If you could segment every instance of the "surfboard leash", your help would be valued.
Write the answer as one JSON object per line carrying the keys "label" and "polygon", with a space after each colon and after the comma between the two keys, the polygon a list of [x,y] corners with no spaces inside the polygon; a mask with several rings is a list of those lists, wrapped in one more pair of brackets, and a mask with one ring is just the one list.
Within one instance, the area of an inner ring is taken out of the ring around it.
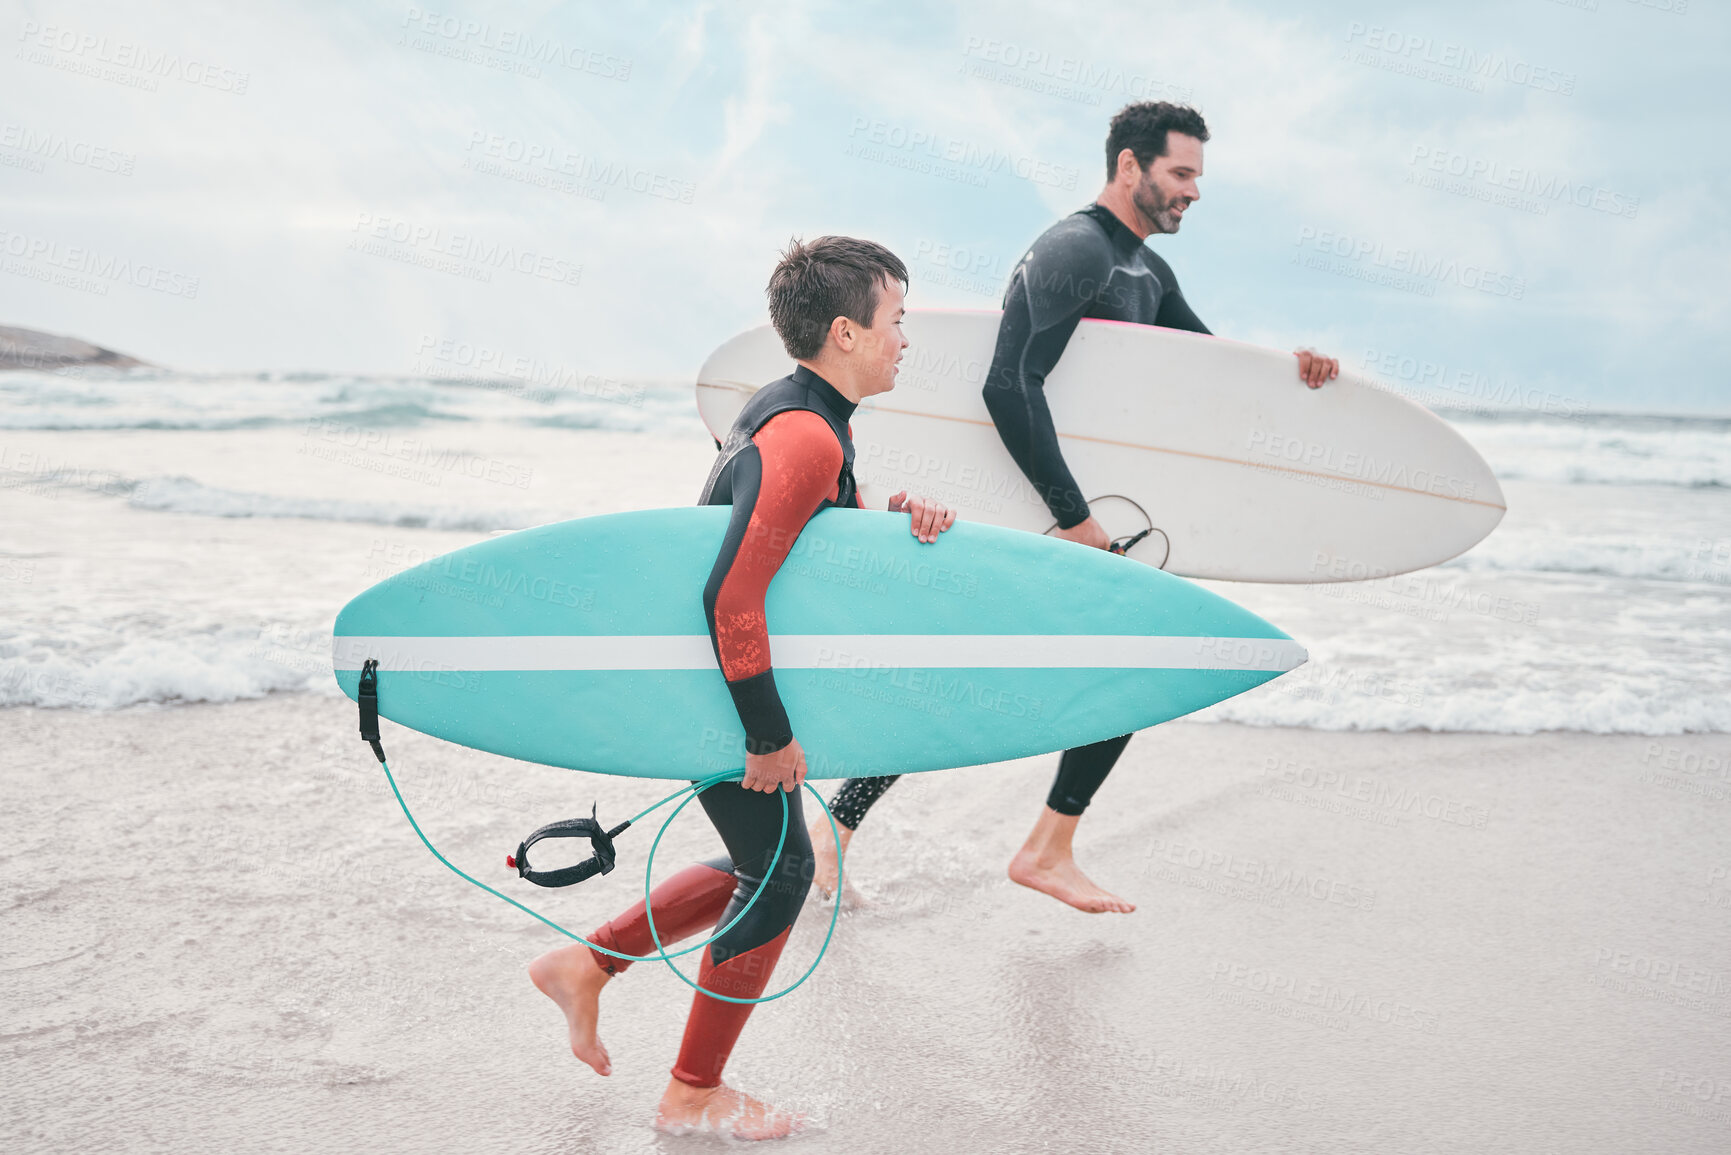
{"label": "surfboard leash", "polygon": [[[612,870],[617,858],[612,840],[642,818],[683,795],[684,799],[663,822],[652,843],[645,867],[644,887],[646,916],[657,954],[634,956],[603,948],[460,869],[434,846],[414,817],[398,787],[383,750],[378,726],[377,661],[369,658],[363,664],[357,695],[361,738],[368,743],[385,772],[391,790],[416,835],[434,857],[459,877],[527,914],[570,939],[603,954],[629,962],[661,961],[689,987],[710,998],[730,1003],[755,1005],[780,999],[804,984],[815,972],[830,945],[839,916],[844,852],[837,825],[828,805],[809,782],[802,784],[824,811],[836,844],[838,871],[836,896],[829,925],[816,957],[800,978],[779,992],[750,999],[728,996],[702,988],[675,965],[672,959],[709,947],[742,920],[767,888],[761,884],[738,914],[709,938],[681,950],[669,952],[661,940],[655,924],[651,897],[654,858],[664,834],[686,806],[705,790],[721,782],[742,780],[744,769],[724,771],[682,787],[611,830],[604,829],[592,806],[592,816],[547,824],[520,843],[516,855],[507,855],[507,865],[532,883],[553,887],[571,885]],[[543,872],[528,869],[527,848],[546,837],[590,837],[593,850],[592,857],[577,865]],[[766,883],[780,861],[791,813],[786,791],[779,791],[782,805],[782,824],[774,854],[764,876]]]}
{"label": "surfboard leash", "polygon": [[[1154,567],[1163,571],[1170,558],[1171,545],[1169,536],[1155,525],[1145,509],[1133,499],[1121,494],[1104,494],[1087,500],[1091,507],[1095,502],[1112,499],[1122,500],[1135,507],[1148,524],[1148,528],[1134,534],[1123,535],[1110,541],[1107,547],[1107,552],[1124,556],[1134,547],[1153,534],[1159,534],[1165,543],[1166,549],[1161,562]],[[1060,526],[1055,520],[1042,534],[1049,535]]]}

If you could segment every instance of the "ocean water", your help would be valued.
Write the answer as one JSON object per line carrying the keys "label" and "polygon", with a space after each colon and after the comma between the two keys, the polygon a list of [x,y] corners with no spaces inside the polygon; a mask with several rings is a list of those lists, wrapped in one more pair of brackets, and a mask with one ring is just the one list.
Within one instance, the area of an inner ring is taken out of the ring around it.
{"label": "ocean water", "polygon": [[[1218,725],[1174,724],[1137,737],[1088,816],[1077,849],[1089,874],[1139,904],[1132,917],[1085,917],[1004,877],[1052,778],[1053,756],[908,777],[876,807],[846,860],[860,894],[808,985],[754,1014],[727,1068],[731,1084],[812,1115],[814,1132],[783,1149],[871,1155],[921,1151],[1446,1152],[1723,1151],[1731,994],[1725,732],[1731,732],[1731,454],[1723,421],[1454,415],[1502,476],[1512,512],[1486,542],[1444,567],[1384,581],[1311,587],[1214,585],[1305,641],[1313,663],[1207,713]],[[647,963],[607,990],[601,1024],[617,1073],[604,1081],[571,1058],[561,1017],[523,972],[558,936],[449,874],[415,842],[329,675],[330,626],[337,608],[373,581],[491,533],[560,518],[691,501],[714,455],[685,383],[450,382],[323,377],[143,375],[0,375],[0,704],[48,707],[0,710],[0,775],[0,1033],[11,1094],[0,1131],[4,1151],[718,1151],[723,1144],[648,1129],[692,996]],[[639,898],[653,818],[621,843],[620,869],[583,887],[543,892],[519,884],[502,860],[534,826],[590,810],[613,822],[663,796],[665,784],[519,764],[397,728],[387,741],[400,785],[426,835],[457,865],[580,933]],[[659,849],[659,875],[718,849],[708,824],[688,810]],[[802,916],[773,982],[791,981],[816,958],[830,911]]]}
{"label": "ocean water", "polygon": [[[328,646],[334,613],[357,591],[401,569],[494,532],[595,513],[690,502],[714,454],[685,383],[487,378],[452,380],[307,374],[193,375],[141,369],[130,373],[0,373],[0,704],[94,710],[296,693],[333,695]],[[1334,729],[1664,734],[1731,731],[1731,418],[1459,412],[1445,414],[1489,460],[1504,485],[1511,512],[1489,539],[1448,564],[1386,580],[1313,586],[1212,585],[1307,644],[1308,666],[1204,713],[1203,719]]]}

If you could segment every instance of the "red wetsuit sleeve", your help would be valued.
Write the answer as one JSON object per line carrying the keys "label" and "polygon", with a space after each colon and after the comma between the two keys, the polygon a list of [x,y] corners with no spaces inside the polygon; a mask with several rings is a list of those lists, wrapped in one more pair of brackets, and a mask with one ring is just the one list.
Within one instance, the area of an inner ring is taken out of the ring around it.
{"label": "red wetsuit sleeve", "polygon": [[741,460],[735,477],[734,513],[706,593],[709,624],[717,658],[743,723],[751,753],[767,753],[787,745],[793,735],[774,685],[765,608],[767,589],[807,522],[826,500],[835,500],[843,461],[842,449],[830,425],[817,413],[797,410],[776,415],[754,435],[756,485],[752,485],[752,461]]}

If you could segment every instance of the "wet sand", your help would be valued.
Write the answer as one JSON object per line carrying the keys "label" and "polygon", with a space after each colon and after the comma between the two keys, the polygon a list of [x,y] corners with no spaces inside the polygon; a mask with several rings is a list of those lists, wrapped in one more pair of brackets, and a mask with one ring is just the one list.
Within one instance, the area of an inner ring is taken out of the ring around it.
{"label": "wet sand", "polygon": [[[813,1114],[817,1128],[781,1149],[844,1152],[970,1151],[1711,1152],[1731,1146],[1731,749],[1724,735],[1673,738],[1354,733],[1179,723],[1139,736],[1082,825],[1083,867],[1140,905],[1133,916],[1085,916],[1007,882],[1002,871],[1045,796],[1051,757],[903,779],[864,823],[849,865],[870,906],[844,914],[830,954],[804,989],[756,1013],[728,1069],[730,1083]],[[0,710],[0,870],[7,900],[0,954],[0,1080],[7,1088],[0,1147],[36,1151],[696,1151],[719,1149],[715,1139],[658,1137],[646,1126],[676,1049],[689,990],[645,963],[606,991],[602,1029],[616,1072],[603,1080],[568,1055],[559,1014],[526,980],[524,965],[558,936],[449,873],[419,846],[358,738],[348,702],[303,693],[229,704],[90,712]],[[536,891],[504,868],[504,856],[535,825],[589,810],[616,821],[665,793],[663,784],[579,775],[467,751],[389,726],[386,747],[422,826],[454,862],[582,931],[636,896],[652,827],[624,835],[620,871],[572,891]],[[791,980],[814,955],[828,910],[810,905],[776,977]],[[716,847],[694,812],[664,842],[666,870]]]}

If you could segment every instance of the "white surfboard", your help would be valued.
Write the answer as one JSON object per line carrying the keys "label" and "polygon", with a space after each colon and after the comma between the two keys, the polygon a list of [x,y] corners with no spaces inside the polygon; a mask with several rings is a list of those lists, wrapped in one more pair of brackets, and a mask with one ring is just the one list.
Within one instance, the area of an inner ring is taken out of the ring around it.
{"label": "white surfboard", "polygon": [[[1428,410],[1348,370],[1316,391],[1302,385],[1292,353],[1166,328],[1085,319],[1047,380],[1047,400],[1070,468],[1108,535],[1122,539],[1152,529],[1128,551],[1134,559],[1187,577],[1285,583],[1330,582],[1393,575],[1436,564],[1469,549],[1494,529],[1506,511],[1503,494],[1487,463],[1456,431]],[[999,311],[911,310],[905,318],[908,347],[893,391],[866,400],[852,421],[862,505],[879,508],[902,488],[945,501],[967,519],[1044,533],[1054,521],[1000,441],[981,394],[999,328]],[[794,368],[775,333],[766,326],[740,334],[712,352],[697,376],[698,409],[712,434],[722,439],[751,393]]]}

